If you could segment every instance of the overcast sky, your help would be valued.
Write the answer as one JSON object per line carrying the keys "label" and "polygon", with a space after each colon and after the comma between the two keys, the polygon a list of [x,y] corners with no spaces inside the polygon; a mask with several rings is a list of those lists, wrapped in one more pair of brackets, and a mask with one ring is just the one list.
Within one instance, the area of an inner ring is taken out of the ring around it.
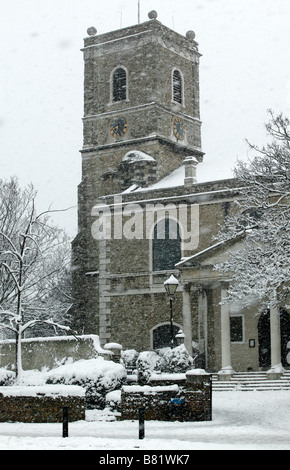
{"label": "overcast sky", "polygon": [[[88,26],[95,26],[99,34],[138,23],[138,0],[0,0],[0,178],[8,178],[13,175],[18,176],[22,187],[31,181],[39,192],[38,206],[40,210],[46,209],[51,205],[54,210],[77,205],[77,186],[81,179],[82,118],[83,114],[83,60],[81,50]],[[194,30],[202,57],[200,63],[200,79],[202,134],[203,149],[205,153],[204,168],[208,168],[208,176],[230,177],[237,158],[247,158],[246,137],[252,142],[261,145],[265,142],[264,123],[268,120],[267,109],[271,108],[277,113],[290,114],[290,71],[289,58],[290,36],[289,20],[290,16],[290,0],[140,0],[141,10],[141,22],[147,21],[149,10],[156,9],[160,22],[184,35],[189,30]],[[69,231],[73,237],[76,233],[76,210],[72,210],[54,220]]]}

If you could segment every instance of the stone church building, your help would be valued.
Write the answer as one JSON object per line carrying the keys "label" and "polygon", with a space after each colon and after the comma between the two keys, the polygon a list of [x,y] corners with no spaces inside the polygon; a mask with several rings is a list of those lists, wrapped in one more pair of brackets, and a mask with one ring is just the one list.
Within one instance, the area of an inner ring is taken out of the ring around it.
{"label": "stone church building", "polygon": [[[124,349],[149,350],[168,346],[181,329],[187,350],[196,357],[196,365],[210,371],[221,371],[228,375],[232,370],[241,371],[267,369],[280,363],[286,366],[289,325],[288,314],[281,317],[281,326],[275,311],[257,315],[258,306],[248,309],[221,302],[226,297],[227,280],[212,268],[243,241],[224,244],[215,244],[213,240],[226,216],[234,210],[234,202],[239,195],[238,183],[233,179],[212,182],[203,168],[204,155],[202,150],[199,85],[199,62],[201,57],[193,30],[183,36],[173,31],[157,20],[157,13],[152,11],[147,22],[99,35],[92,26],[84,40],[84,101],[82,163],[82,179],[78,189],[78,233],[73,243],[73,285],[76,302],[73,313],[75,327],[80,334],[98,334],[102,345],[111,342],[121,343]],[[164,284],[173,275],[179,282],[171,304]]]}

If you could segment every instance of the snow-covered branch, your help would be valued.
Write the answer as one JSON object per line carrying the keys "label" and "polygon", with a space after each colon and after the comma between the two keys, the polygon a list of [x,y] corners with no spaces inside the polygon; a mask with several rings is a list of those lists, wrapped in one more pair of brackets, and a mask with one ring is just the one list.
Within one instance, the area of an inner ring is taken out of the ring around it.
{"label": "snow-covered branch", "polygon": [[230,282],[229,299],[242,301],[244,305],[249,305],[254,299],[268,303],[277,291],[278,300],[282,302],[290,292],[290,173],[289,120],[281,115],[275,117],[273,112],[269,112],[272,120],[265,126],[273,140],[261,149],[251,144],[251,149],[258,153],[255,157],[247,162],[239,162],[234,173],[241,184],[240,197],[236,204],[237,211],[229,216],[215,239],[224,240],[234,238],[243,229],[245,236],[243,249],[230,253],[227,261],[216,266],[217,270],[229,276]]}
{"label": "snow-covered branch", "polygon": [[[21,371],[21,337],[24,331],[42,324],[67,331],[71,331],[67,324],[68,316],[67,311],[72,302],[70,291],[70,276],[69,272],[70,244],[68,237],[63,230],[53,225],[49,217],[50,211],[46,211],[41,214],[37,214],[35,205],[36,193],[32,185],[21,191],[17,179],[13,178],[9,181],[0,180],[0,328],[12,331],[16,334],[17,344],[17,367]],[[67,295],[61,295],[62,291],[67,291]]]}

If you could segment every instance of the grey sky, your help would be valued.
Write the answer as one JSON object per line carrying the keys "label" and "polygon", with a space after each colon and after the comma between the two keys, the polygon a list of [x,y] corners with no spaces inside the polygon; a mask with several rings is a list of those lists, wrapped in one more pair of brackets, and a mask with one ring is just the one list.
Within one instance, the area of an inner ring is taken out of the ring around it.
{"label": "grey sky", "polygon": [[[79,151],[82,146],[83,63],[81,50],[87,27],[94,25],[100,33],[137,23],[137,0],[51,0],[47,2],[40,0],[1,0],[0,34],[0,177],[18,176],[22,185],[32,182],[39,191],[39,209],[45,209],[51,204],[54,209],[77,205],[77,189],[81,176],[81,157]],[[146,21],[148,11],[156,9],[159,21],[182,34],[194,29],[202,56],[200,66],[202,138],[208,174],[218,174],[221,178],[229,176],[237,158],[247,158],[246,137],[252,142],[262,145],[265,139],[264,123],[267,119],[267,109],[290,114],[290,71],[289,58],[290,30],[289,26],[290,10],[290,0],[178,0],[141,0],[141,21]],[[76,234],[76,211],[72,210],[54,219],[72,235]]]}

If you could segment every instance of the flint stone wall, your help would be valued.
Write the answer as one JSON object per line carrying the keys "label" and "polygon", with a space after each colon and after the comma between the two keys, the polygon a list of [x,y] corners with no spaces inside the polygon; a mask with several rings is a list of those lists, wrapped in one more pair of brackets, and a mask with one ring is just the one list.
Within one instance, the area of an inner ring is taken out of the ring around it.
{"label": "flint stone wall", "polygon": [[[113,355],[109,351],[102,349],[97,335],[84,335],[79,337],[69,336],[45,337],[22,339],[22,361],[24,370],[42,370],[43,368],[52,369],[61,365],[71,358],[75,361],[82,359],[92,359],[100,355],[109,358]],[[5,367],[10,370],[14,370],[16,361],[15,340],[5,340],[0,342],[0,368]]]}
{"label": "flint stone wall", "polygon": [[212,387],[211,376],[198,368],[185,374],[184,380],[178,380],[178,383],[174,383],[174,377],[170,380],[167,375],[162,385],[162,375],[158,383],[154,378],[154,385],[139,386],[123,386],[121,393],[121,420],[138,419],[140,407],[145,409],[144,415],[146,420],[177,421],[211,421],[212,417]]}
{"label": "flint stone wall", "polygon": [[53,423],[62,422],[63,416],[63,408],[68,406],[68,417],[69,421],[85,420],[85,390],[78,386],[60,386],[50,385],[43,387],[33,387],[35,386],[25,387],[18,386],[12,387],[0,387],[0,422],[14,422],[37,423]]}

